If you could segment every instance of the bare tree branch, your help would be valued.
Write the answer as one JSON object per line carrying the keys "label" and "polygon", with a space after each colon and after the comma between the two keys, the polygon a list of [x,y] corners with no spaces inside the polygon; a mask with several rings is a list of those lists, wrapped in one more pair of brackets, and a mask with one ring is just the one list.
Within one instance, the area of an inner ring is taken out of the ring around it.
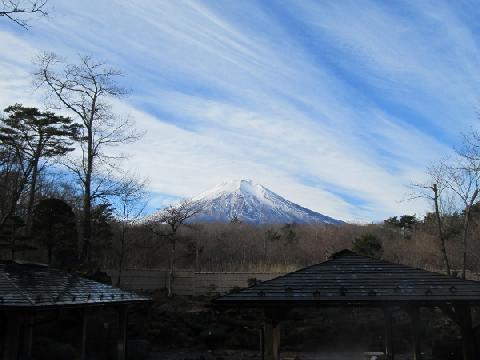
{"label": "bare tree branch", "polygon": [[36,14],[40,14],[42,16],[46,16],[48,15],[46,7],[48,0],[29,1],[25,0],[0,0],[0,17],[5,17],[10,20],[22,27],[28,30],[29,26],[28,22],[29,20],[28,15]]}

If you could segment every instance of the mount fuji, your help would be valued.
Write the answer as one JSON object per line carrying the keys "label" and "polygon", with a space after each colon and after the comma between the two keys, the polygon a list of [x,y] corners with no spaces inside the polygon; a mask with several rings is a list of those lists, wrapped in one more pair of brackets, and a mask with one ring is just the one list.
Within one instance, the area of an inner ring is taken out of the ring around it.
{"label": "mount fuji", "polygon": [[220,184],[209,190],[198,195],[190,200],[202,209],[202,212],[190,220],[193,222],[218,222],[225,223],[230,221],[235,218],[245,223],[258,224],[314,223],[335,224],[342,224],[343,222],[303,207],[288,200],[259,184],[254,183],[250,180],[234,180]]}

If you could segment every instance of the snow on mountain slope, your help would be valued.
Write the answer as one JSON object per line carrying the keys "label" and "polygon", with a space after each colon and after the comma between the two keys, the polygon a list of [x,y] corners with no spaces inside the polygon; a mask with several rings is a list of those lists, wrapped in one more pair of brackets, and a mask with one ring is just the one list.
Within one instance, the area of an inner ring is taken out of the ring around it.
{"label": "snow on mountain slope", "polygon": [[233,180],[221,184],[191,199],[194,202],[202,208],[202,213],[198,215],[191,221],[198,222],[228,222],[235,217],[245,223],[262,224],[287,223],[316,223],[339,224],[343,221],[334,219],[291,202],[270,190],[259,184],[256,184],[250,180]]}

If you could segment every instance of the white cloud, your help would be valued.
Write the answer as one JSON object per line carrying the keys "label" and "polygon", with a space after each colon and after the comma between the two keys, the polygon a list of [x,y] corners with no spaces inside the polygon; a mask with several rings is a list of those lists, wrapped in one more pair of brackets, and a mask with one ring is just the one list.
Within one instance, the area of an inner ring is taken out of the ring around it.
{"label": "white cloud", "polygon": [[[299,204],[341,219],[376,220],[400,213],[422,213],[425,203],[398,202],[405,198],[405,184],[422,175],[422,169],[439,154],[447,152],[454,133],[471,121],[478,89],[478,49],[472,34],[446,7],[406,9],[436,25],[434,33],[427,26],[375,3],[288,2],[285,12],[303,27],[298,29],[284,18],[274,16],[256,3],[215,3],[191,1],[166,2],[112,2],[88,0],[73,8],[60,2],[54,4],[57,10],[49,21],[37,25],[32,33],[22,35],[0,32],[0,106],[17,101],[39,103],[30,86],[30,60],[38,50],[53,50],[70,57],[79,52],[87,52],[125,70],[125,84],[133,88],[133,96],[115,104],[120,113],[131,113],[140,127],[149,130],[141,142],[121,149],[134,154],[128,164],[150,178],[151,191],[182,197],[192,196],[228,178],[251,178]],[[333,67],[326,59],[340,53]],[[336,66],[350,70],[347,74],[336,72]],[[391,105],[392,101],[406,111],[398,111]],[[455,50],[451,54],[444,51],[449,45]],[[367,93],[366,83],[375,93]],[[352,73],[362,84],[355,83]]]}

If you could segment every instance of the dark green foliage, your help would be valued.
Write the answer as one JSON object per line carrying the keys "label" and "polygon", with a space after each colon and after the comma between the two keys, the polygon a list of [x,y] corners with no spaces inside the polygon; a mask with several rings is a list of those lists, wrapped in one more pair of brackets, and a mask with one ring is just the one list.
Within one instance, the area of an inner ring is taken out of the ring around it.
{"label": "dark green foliage", "polygon": [[230,219],[230,223],[235,224],[241,224],[242,222],[239,218],[237,214],[235,213]]}
{"label": "dark green foliage", "polygon": [[292,224],[287,224],[283,226],[281,230],[283,234],[283,236],[288,244],[293,244],[298,242],[299,238],[295,230],[296,228],[296,224],[294,223]]}
{"label": "dark green foliage", "polygon": [[403,215],[398,218],[397,216],[391,217],[384,221],[384,224],[389,227],[396,229],[398,229],[402,232],[403,238],[410,238],[411,232],[420,222],[416,217],[416,215]]}
{"label": "dark green foliage", "polygon": [[24,221],[21,217],[13,215],[7,218],[0,227],[0,249],[5,249],[9,250],[10,254],[10,260],[16,260],[15,252],[30,250],[35,250],[36,248],[30,244],[25,242],[32,239],[30,237],[23,234],[24,232],[23,230],[26,225]]}
{"label": "dark green foliage", "polygon": [[[93,242],[89,243],[89,247],[87,251],[91,254],[90,260],[94,263],[102,263],[102,257],[106,255],[106,250],[111,249],[113,236],[114,234],[112,226],[114,222],[113,209],[111,204],[104,203],[93,207],[91,214],[91,232]],[[93,269],[89,269],[90,272]]]}
{"label": "dark green foliage", "polygon": [[269,229],[265,232],[265,236],[267,240],[272,241],[277,241],[281,239],[281,234],[277,231],[273,229]]}
{"label": "dark green foliage", "polygon": [[110,241],[113,235],[113,231],[111,225],[114,219],[113,214],[113,210],[112,205],[107,203],[103,203],[98,205],[93,208],[92,213],[92,237],[98,241]]}
{"label": "dark green foliage", "polygon": [[[36,108],[25,107],[20,104],[16,104],[8,107],[4,110],[8,117],[2,120],[0,127],[0,142],[4,145],[9,147],[16,152],[24,152],[23,157],[31,158],[37,155],[44,157],[52,157],[64,154],[73,150],[72,145],[72,139],[78,132],[78,125],[74,124],[70,118],[57,115],[51,112],[42,112]],[[41,154],[34,154],[38,152]]]}
{"label": "dark green foliage", "polygon": [[376,258],[380,258],[383,253],[383,249],[381,241],[373,234],[364,234],[359,237],[355,238],[353,242],[353,246],[352,250],[357,253],[362,255]]}
{"label": "dark green foliage", "polygon": [[72,268],[77,260],[77,241],[76,218],[72,208],[62,200],[51,198],[42,200],[35,206],[33,218],[32,231],[36,240],[48,249],[48,263],[63,268]]}
{"label": "dark green foliage", "polygon": [[417,225],[419,221],[416,217],[416,215],[403,215],[399,218],[396,216],[390,218],[384,221],[385,224],[401,228],[406,228],[411,229],[416,223]]}
{"label": "dark green foliage", "polygon": [[18,200],[25,189],[29,188],[26,222],[28,231],[31,225],[31,216],[35,199],[38,175],[47,160],[67,153],[74,150],[72,144],[78,133],[78,125],[74,124],[70,118],[57,115],[51,112],[42,112],[36,108],[25,107],[20,104],[16,104],[4,110],[7,117],[0,119],[0,151],[10,154],[9,162],[0,163],[1,176],[11,175],[16,173],[16,180],[14,184],[10,184],[9,199],[5,199],[8,204],[2,216],[1,223],[7,218],[15,214]]}

